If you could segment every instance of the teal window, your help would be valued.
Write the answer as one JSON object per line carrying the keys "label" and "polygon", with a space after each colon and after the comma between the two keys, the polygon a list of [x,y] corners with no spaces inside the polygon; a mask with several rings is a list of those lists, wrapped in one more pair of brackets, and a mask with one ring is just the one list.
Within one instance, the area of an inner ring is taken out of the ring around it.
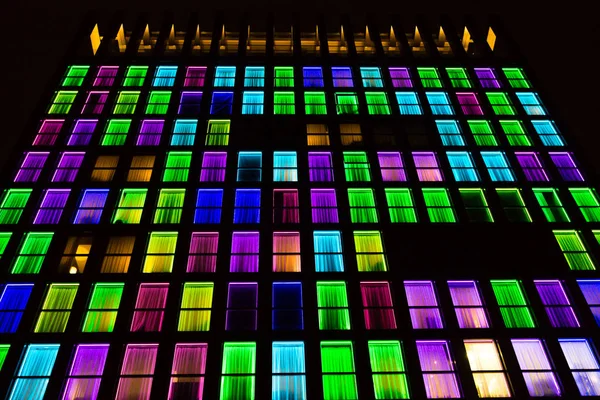
{"label": "teal window", "polygon": [[249,66],[245,68],[244,87],[264,87],[265,73],[265,67]]}
{"label": "teal window", "polygon": [[458,121],[450,120],[436,120],[436,126],[441,139],[444,146],[465,146],[465,144],[460,127]]}
{"label": "teal window", "polygon": [[177,66],[159,66],[156,70],[154,79],[152,85],[156,87],[169,87],[174,85],[175,79],[177,72]]}
{"label": "teal window", "polygon": [[416,92],[396,92],[396,98],[399,106],[399,110],[400,114],[405,115],[421,115],[423,114],[421,106]]}
{"label": "teal window", "polygon": [[193,146],[195,141],[196,129],[198,124],[198,120],[175,120],[173,131],[173,134],[171,138],[171,146]]}
{"label": "teal window", "polygon": [[236,67],[230,67],[220,66],[215,69],[214,87],[233,87],[235,84]]}
{"label": "teal window", "polygon": [[384,86],[381,74],[379,67],[361,67],[360,70],[363,86],[366,88],[370,88],[374,87],[381,88]]}
{"label": "teal window", "polygon": [[475,182],[480,181],[476,170],[470,152],[447,152],[447,157],[453,173],[454,177],[457,182]]}
{"label": "teal window", "polygon": [[541,121],[531,121],[534,128],[540,139],[545,146],[564,146],[565,144],[554,122],[555,121],[543,120]]}
{"label": "teal window", "polygon": [[426,97],[428,101],[432,111],[433,115],[454,115],[454,112],[450,103],[449,98],[446,92],[426,92]]}
{"label": "teal window", "polygon": [[546,115],[546,111],[541,102],[537,93],[533,92],[517,92],[516,95],[521,104],[528,115],[541,116]]}
{"label": "teal window", "polygon": [[264,92],[251,92],[247,91],[243,93],[242,110],[242,114],[264,114]]}
{"label": "teal window", "polygon": [[511,182],[515,181],[514,175],[508,163],[508,161],[504,152],[495,151],[493,152],[481,152],[482,157],[489,174],[492,181],[497,182]]}

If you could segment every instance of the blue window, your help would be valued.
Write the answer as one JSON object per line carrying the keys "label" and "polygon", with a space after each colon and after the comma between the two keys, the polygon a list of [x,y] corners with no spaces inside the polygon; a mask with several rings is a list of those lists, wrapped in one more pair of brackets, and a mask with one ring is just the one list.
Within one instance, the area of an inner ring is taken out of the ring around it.
{"label": "blue window", "polygon": [[161,87],[173,86],[177,72],[177,66],[159,66],[156,70],[152,86],[156,86]]}
{"label": "blue window", "polygon": [[272,330],[303,330],[303,319],[302,284],[299,282],[274,282],[272,292]]}
{"label": "blue window", "polygon": [[175,120],[173,131],[173,135],[171,139],[171,146],[194,146],[196,132],[198,121],[199,120],[191,119],[189,120]]}
{"label": "blue window", "polygon": [[332,67],[333,87],[354,87],[352,76],[352,72],[350,67]]}
{"label": "blue window", "polygon": [[315,272],[344,272],[344,267],[342,251],[341,233],[338,231],[315,231],[313,235],[315,260]]}
{"label": "blue window", "polygon": [[600,282],[599,278],[594,280],[579,280],[577,281],[586,301],[588,304],[598,326],[600,326]]}
{"label": "blue window", "polygon": [[426,92],[426,96],[431,108],[433,115],[453,115],[454,113],[449,100],[447,93],[443,92]]}
{"label": "blue window", "polygon": [[0,333],[14,333],[17,329],[22,316],[33,288],[33,284],[8,284],[4,285],[0,285]]}
{"label": "blue window", "polygon": [[500,181],[515,181],[514,175],[509,165],[507,158],[503,152],[481,152],[481,155],[488,171],[491,179],[495,182]]}
{"label": "blue window", "polygon": [[303,67],[303,73],[304,87],[324,87],[323,74],[321,67]]}
{"label": "blue window", "polygon": [[109,191],[108,189],[88,189],[83,192],[80,201],[80,203],[73,222],[75,224],[99,224],[105,203],[107,199]]}
{"label": "blue window", "polygon": [[234,223],[260,223],[260,201],[261,189],[236,189],[234,205]]}
{"label": "blue window", "polygon": [[232,115],[233,96],[233,92],[214,92],[212,96],[211,108],[210,109],[210,114],[215,115]]}
{"label": "blue window", "polygon": [[469,152],[447,152],[447,155],[450,166],[451,166],[454,177],[457,182],[475,182],[480,181],[471,156]]}
{"label": "blue window", "polygon": [[435,122],[443,144],[445,146],[465,146],[465,144],[460,127],[457,121],[451,120],[436,120]]}
{"label": "blue window", "polygon": [[542,141],[545,146],[564,146],[565,144],[554,122],[549,120],[543,120],[539,121],[531,121],[532,124],[541,141]]}
{"label": "blue window", "polygon": [[198,189],[197,194],[196,207],[194,219],[194,223],[201,224],[203,223],[208,224],[218,224],[221,220],[221,213],[223,197],[223,189]]}
{"label": "blue window", "polygon": [[417,94],[414,92],[396,92],[396,98],[398,102],[400,114],[405,115],[422,115],[422,110]]}
{"label": "blue window", "polygon": [[226,67],[220,66],[222,67],[216,67],[215,74],[214,83],[214,87],[233,87],[235,84],[236,67]]}
{"label": "blue window", "polygon": [[517,92],[516,95],[521,104],[528,115],[533,115],[542,116],[547,114],[541,102],[537,93],[529,92]]}
{"label": "blue window", "polygon": [[262,178],[262,152],[238,152],[238,161],[237,182],[260,182]]}

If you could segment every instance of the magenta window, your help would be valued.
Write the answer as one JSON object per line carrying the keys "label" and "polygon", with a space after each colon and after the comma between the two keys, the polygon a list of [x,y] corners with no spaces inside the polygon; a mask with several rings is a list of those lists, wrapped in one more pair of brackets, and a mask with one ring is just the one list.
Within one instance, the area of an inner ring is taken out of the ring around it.
{"label": "magenta window", "polygon": [[383,182],[400,181],[407,181],[407,179],[401,155],[401,153],[397,152],[377,152]]}
{"label": "magenta window", "polygon": [[354,87],[353,82],[351,68],[349,67],[332,67],[333,87]]}
{"label": "magenta window", "polygon": [[201,400],[203,396],[204,380],[204,376],[206,368],[206,361],[208,344],[204,343],[186,343],[184,344],[176,344],[173,360],[168,398],[170,400],[188,399],[193,400]]}
{"label": "magenta window", "polygon": [[50,152],[29,152],[25,154],[21,166],[14,179],[15,182],[36,182],[38,179],[42,169],[44,166]]}
{"label": "magenta window", "polygon": [[309,152],[308,156],[309,168],[309,178],[311,182],[330,182],[334,181],[333,168],[332,163],[331,152]]}
{"label": "magenta window", "polygon": [[87,146],[89,143],[96,128],[98,120],[77,120],[74,127],[73,131],[68,140],[67,146]]}
{"label": "magenta window", "polygon": [[140,127],[140,132],[137,138],[136,145],[141,146],[158,146],[160,143],[161,135],[163,131],[164,125],[164,120],[143,120]]}
{"label": "magenta window", "polygon": [[486,313],[477,285],[475,281],[448,281],[448,285],[458,321],[459,328],[488,328],[489,325]]}
{"label": "magenta window", "polygon": [[86,152],[65,152],[62,153],[55,172],[52,179],[52,182],[73,182],[75,179],[83,161]]}
{"label": "magenta window", "polygon": [[84,105],[82,109],[81,114],[101,114],[108,97],[109,91],[89,91]]}
{"label": "magenta window", "polygon": [[434,286],[433,281],[404,281],[404,287],[408,303],[411,320],[413,329],[442,329],[444,327]]}
{"label": "magenta window", "polygon": [[184,86],[189,87],[200,87],[204,86],[204,81],[206,73],[206,67],[194,66],[190,66],[192,67],[187,67],[184,82]]}
{"label": "magenta window", "polygon": [[40,128],[33,142],[33,146],[53,146],[64,124],[64,120],[43,120]]}
{"label": "magenta window", "polygon": [[109,191],[108,189],[88,189],[83,192],[80,203],[73,222],[75,224],[99,224]]}
{"label": "magenta window", "polygon": [[483,88],[491,88],[496,89],[501,87],[500,83],[497,79],[494,69],[490,68],[475,68],[474,71],[480,83]]}
{"label": "magenta window", "polygon": [[572,153],[564,152],[548,152],[549,156],[556,167],[561,177],[565,181],[573,182],[580,181],[585,181],[577,166],[573,157]]}
{"label": "magenta window", "polygon": [[284,223],[299,223],[299,206],[298,189],[273,189],[273,222],[277,224]]}
{"label": "magenta window", "polygon": [[70,193],[70,189],[47,189],[44,193],[41,203],[33,223],[36,224],[57,224],[59,221]]}
{"label": "magenta window", "polygon": [[131,332],[157,332],[161,331],[169,285],[168,283],[140,283],[139,289],[131,326]]}
{"label": "magenta window", "polygon": [[548,317],[552,326],[556,328],[559,327],[580,327],[579,323],[562,284],[559,280],[549,280],[543,281],[539,281],[534,281],[534,283],[544,306]]}
{"label": "magenta window", "polygon": [[442,173],[440,171],[436,155],[434,152],[414,152],[412,153],[419,181],[432,182],[439,181],[443,181]]}
{"label": "magenta window", "polygon": [[218,247],[219,234],[216,232],[193,232],[191,238],[186,272],[216,272],[216,266]]}
{"label": "magenta window", "polygon": [[101,66],[98,68],[98,72],[92,86],[112,86],[118,71],[118,66]]}
{"label": "magenta window", "polygon": [[450,352],[448,341],[436,340],[434,341],[416,341],[417,349],[425,386],[427,398],[458,398],[462,397],[454,368],[455,363]]}
{"label": "magenta window", "polygon": [[228,292],[226,318],[226,330],[257,330],[257,324],[258,287],[257,282],[230,282],[228,286]]}
{"label": "magenta window", "polygon": [[98,393],[109,349],[109,344],[77,344],[71,363],[62,398],[65,399],[77,399],[96,400],[98,397]]}
{"label": "magenta window", "polygon": [[396,324],[390,287],[388,282],[361,282],[360,284],[362,299],[364,310],[365,323],[366,329],[396,329]]}
{"label": "magenta window", "polygon": [[200,182],[224,182],[225,180],[227,152],[204,152],[203,155],[200,177]]}
{"label": "magenta window", "polygon": [[133,399],[140,400],[149,400],[152,387],[153,375],[155,370],[158,348],[158,344],[128,344],[126,348],[122,366],[115,400],[129,400]]}
{"label": "magenta window", "polygon": [[481,108],[476,93],[456,93],[456,95],[462,111],[466,115],[483,115],[483,112]]}
{"label": "magenta window", "polygon": [[311,201],[312,223],[338,223],[339,221],[338,216],[336,194],[335,189],[311,189]]}
{"label": "magenta window", "polygon": [[199,114],[200,112],[202,97],[202,92],[191,92],[185,91],[181,93],[180,103],[178,111],[178,114]]}
{"label": "magenta window", "polygon": [[390,76],[392,81],[393,87],[398,88],[412,88],[413,84],[410,75],[409,69],[400,67],[389,67]]}
{"label": "magenta window", "polygon": [[549,181],[548,176],[542,166],[537,154],[533,152],[514,152],[518,162],[523,170],[525,176],[528,181]]}
{"label": "magenta window", "polygon": [[232,232],[232,239],[230,265],[230,272],[258,272],[259,258],[259,232]]}

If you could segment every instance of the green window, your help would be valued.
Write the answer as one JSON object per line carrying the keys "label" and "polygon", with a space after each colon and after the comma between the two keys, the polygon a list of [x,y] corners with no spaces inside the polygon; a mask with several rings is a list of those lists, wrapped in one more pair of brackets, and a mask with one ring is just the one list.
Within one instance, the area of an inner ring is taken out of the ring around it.
{"label": "green window", "polygon": [[595,265],[589,253],[579,232],[574,230],[554,230],[553,233],[571,270],[596,270]]}
{"label": "green window", "polygon": [[167,113],[168,108],[171,96],[171,91],[151,91],[149,94],[146,110],[146,114],[156,114],[163,115]]}
{"label": "green window", "polygon": [[514,280],[492,280],[491,285],[495,296],[499,306],[504,323],[507,328],[534,328],[536,325],[531,310],[520,281]]}
{"label": "green window", "polygon": [[162,182],[183,182],[187,181],[192,157],[192,152],[168,152]]}
{"label": "green window", "polygon": [[486,92],[486,94],[494,112],[497,115],[516,115],[515,109],[508,97],[506,93],[500,92]]}
{"label": "green window", "polygon": [[391,113],[389,105],[389,102],[385,93],[377,92],[366,92],[365,94],[369,115],[390,115]]}
{"label": "green window", "polygon": [[509,121],[503,120],[499,121],[499,122],[503,131],[505,134],[510,145],[513,146],[532,146],[531,142],[528,136],[525,131],[524,127],[521,121]]}
{"label": "green window", "polygon": [[449,77],[451,84],[453,88],[471,88],[472,86],[468,76],[465,68],[446,68],[446,71]]}
{"label": "green window", "polygon": [[355,115],[359,114],[359,107],[358,98],[356,93],[335,93],[336,110],[338,115]]}
{"label": "green window", "polygon": [[172,272],[173,263],[177,240],[177,232],[150,232],[148,244],[142,270],[145,273],[168,273]]}
{"label": "green window", "polygon": [[54,233],[30,232],[25,235],[18,252],[18,256],[15,258],[11,273],[14,274],[36,274],[40,271],[46,254],[47,254]]}
{"label": "green window", "polygon": [[210,331],[210,326],[211,310],[213,298],[213,292],[214,284],[211,282],[199,282],[189,283],[183,284],[183,291],[181,303],[181,310],[178,325],[178,331]]}
{"label": "green window", "polygon": [[512,88],[517,89],[527,89],[531,88],[530,84],[525,75],[522,68],[502,68],[502,69]]}
{"label": "green window", "polygon": [[112,223],[138,224],[140,222],[145,201],[148,189],[122,189],[116,209],[114,213]]}
{"label": "green window", "polygon": [[256,342],[223,342],[222,372],[220,387],[220,400],[255,400],[255,394],[256,354]]}
{"label": "green window", "polygon": [[371,181],[370,171],[367,156],[365,152],[343,152],[343,156],[345,173],[346,181],[351,182],[367,182]]}
{"label": "green window", "polygon": [[102,139],[101,146],[120,146],[125,144],[126,140],[131,124],[132,120],[126,119],[120,120],[112,119],[107,122],[105,133]]}
{"label": "green window", "polygon": [[548,222],[571,222],[558,196],[556,189],[550,188],[539,189],[534,187],[533,192]]}
{"label": "green window", "polygon": [[460,188],[459,192],[466,210],[468,217],[471,222],[494,222],[489,207],[482,189],[474,188]]}
{"label": "green window", "polygon": [[352,223],[378,223],[378,218],[374,195],[372,189],[362,188],[348,188],[348,195],[350,207],[350,214]]}
{"label": "green window", "polygon": [[354,242],[356,251],[357,267],[359,272],[376,272],[387,271],[387,265],[382,242],[381,232],[375,231],[354,231]]}
{"label": "green window", "polygon": [[3,255],[9,242],[12,235],[12,233],[10,232],[0,232],[0,260]]}
{"label": "green window", "polygon": [[295,97],[293,92],[274,92],[274,114],[295,114]]}
{"label": "green window", "polygon": [[83,82],[85,77],[87,74],[90,67],[88,66],[69,66],[66,74],[62,82],[62,86],[81,86]]}
{"label": "green window", "polygon": [[180,222],[182,213],[185,195],[185,189],[161,189],[159,193],[157,205],[154,217],[154,224],[177,224]]}
{"label": "green window", "polygon": [[409,399],[409,392],[403,355],[400,342],[391,340],[378,340],[376,341],[368,341],[369,356],[374,389],[374,399],[381,399],[390,400],[399,399]]}
{"label": "green window", "polygon": [[62,284],[50,284],[47,290],[45,298],[35,327],[34,332],[39,333],[61,333],[65,331],[75,299],[79,285],[78,283],[66,283]]}
{"label": "green window", "polygon": [[114,109],[113,114],[133,114],[135,111],[137,103],[139,99],[140,93],[139,91],[121,91],[118,95]]}
{"label": "green window", "polygon": [[2,369],[2,367],[7,356],[10,348],[10,345],[6,344],[0,344],[0,372]]}
{"label": "green window", "polygon": [[230,124],[230,120],[209,120],[208,123],[207,134],[205,142],[205,146],[227,146],[229,142]]}
{"label": "green window", "polygon": [[317,299],[319,326],[319,330],[350,330],[350,317],[348,307],[348,301],[346,287],[346,283],[341,281],[319,281],[316,283],[317,289]]}
{"label": "green window", "polygon": [[348,341],[323,341],[320,343],[321,353],[321,357],[323,388],[323,400],[351,399],[354,400],[359,399],[356,379],[353,349],[352,342]]}
{"label": "green window", "polygon": [[124,287],[124,283],[96,283],[93,287],[87,313],[86,313],[82,330],[84,332],[113,332],[117,315],[123,292]]}
{"label": "green window", "polygon": [[521,195],[520,189],[514,188],[496,188],[500,203],[503,208],[509,222],[532,222],[532,220]]}
{"label": "green window", "polygon": [[423,188],[423,195],[429,218],[432,223],[450,223],[457,222],[448,191],[446,188]]}
{"label": "green window", "polygon": [[0,224],[17,224],[20,218],[32,192],[32,189],[8,189],[4,191],[4,196],[1,204],[0,205]]}
{"label": "green window", "polygon": [[475,141],[478,146],[498,146],[498,144],[491,126],[489,121],[481,120],[469,120],[467,122]]}
{"label": "green window", "polygon": [[327,113],[325,92],[304,92],[305,108],[305,113],[308,115],[326,115]]}
{"label": "green window", "polygon": [[598,197],[595,189],[587,188],[569,188],[569,190],[586,221],[587,222],[600,222],[600,204],[598,201]]}
{"label": "green window", "polygon": [[274,79],[275,77],[274,86],[277,87],[294,87],[294,72],[293,67],[274,67]]}
{"label": "green window", "polygon": [[417,68],[418,74],[420,78],[422,84],[424,88],[441,88],[443,87],[437,68]]}
{"label": "green window", "polygon": [[47,114],[68,114],[77,95],[77,91],[57,91]]}
{"label": "green window", "polygon": [[129,87],[130,86],[142,86],[148,70],[148,66],[129,66],[125,75],[125,78],[123,82],[123,86]]}
{"label": "green window", "polygon": [[414,205],[411,189],[407,188],[386,188],[385,191],[391,223],[413,223],[417,222],[417,216]]}

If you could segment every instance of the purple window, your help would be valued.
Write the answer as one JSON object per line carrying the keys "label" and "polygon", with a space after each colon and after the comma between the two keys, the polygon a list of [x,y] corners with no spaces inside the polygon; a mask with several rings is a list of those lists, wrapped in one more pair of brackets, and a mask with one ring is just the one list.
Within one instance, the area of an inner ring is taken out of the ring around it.
{"label": "purple window", "polygon": [[98,393],[109,349],[109,344],[77,344],[72,360],[64,390],[63,399],[75,399],[84,398],[90,400],[96,400],[98,397]]}
{"label": "purple window", "polygon": [[184,87],[200,87],[204,86],[204,81],[207,67],[191,66],[186,68],[186,74],[184,82]]}
{"label": "purple window", "polygon": [[108,91],[89,91],[87,98],[81,112],[83,114],[101,114],[108,97]]}
{"label": "purple window", "polygon": [[559,173],[564,181],[574,182],[575,181],[585,181],[577,166],[573,157],[572,153],[564,152],[549,152],[548,154],[558,170]]}
{"label": "purple window", "polygon": [[515,155],[528,181],[550,181],[545,171],[542,166],[540,161],[536,153],[532,152],[515,152]]}
{"label": "purple window", "polygon": [[258,283],[254,282],[230,282],[228,286],[227,312],[226,315],[226,330],[257,330]]}
{"label": "purple window", "polygon": [[554,397],[561,396],[561,388],[555,373],[552,370],[552,366],[543,342],[538,339],[511,339],[512,344],[530,396],[533,397],[544,397],[549,396]]}
{"label": "purple window", "polygon": [[216,265],[219,234],[216,232],[193,232],[191,238],[186,272],[216,272]]}
{"label": "purple window", "polygon": [[382,178],[383,182],[403,181],[407,181],[406,173],[405,172],[403,162],[401,157],[401,153],[397,152],[378,152],[378,158],[380,166]]}
{"label": "purple window", "polygon": [[96,77],[94,81],[93,86],[112,86],[118,71],[118,66],[100,66]]}
{"label": "purple window", "polygon": [[185,91],[181,93],[180,106],[179,104],[178,114],[199,114],[201,105],[202,96],[202,92],[191,92]]}
{"label": "purple window", "polygon": [[258,272],[259,260],[259,232],[232,232],[232,239],[230,265],[230,272]]}
{"label": "purple window", "polygon": [[488,328],[489,325],[486,313],[475,281],[448,281],[448,285],[460,328]]}
{"label": "purple window", "polygon": [[14,179],[15,182],[36,182],[38,179],[42,169],[44,166],[50,152],[27,152],[29,153],[24,153],[25,155],[21,166]]}
{"label": "purple window", "polygon": [[308,156],[309,170],[309,177],[311,182],[330,182],[334,181],[333,168],[332,163],[331,152],[309,152]]}
{"label": "purple window", "polygon": [[481,108],[476,94],[474,93],[456,93],[456,95],[462,111],[466,115],[483,115],[483,112]]}
{"label": "purple window", "polygon": [[154,370],[155,370],[158,348],[158,344],[128,344],[126,348],[116,395],[114,400],[126,400],[131,399],[132,393],[135,393],[135,397],[140,400],[146,400],[150,399]]}
{"label": "purple window", "polygon": [[299,223],[299,206],[298,189],[273,189],[273,222],[277,224],[282,223]]}
{"label": "purple window", "polygon": [[200,400],[203,398],[204,378],[206,367],[206,361],[208,344],[204,343],[186,343],[184,344],[176,344],[174,353],[168,399],[172,400],[181,399]]}
{"label": "purple window", "polygon": [[88,145],[95,130],[98,120],[77,120],[74,127],[73,131],[68,141],[67,146],[86,146]]}
{"label": "purple window", "polygon": [[496,89],[502,87],[497,79],[494,69],[490,68],[475,68],[474,70],[476,75],[479,80],[482,87],[485,88],[492,88]]}
{"label": "purple window", "polygon": [[164,120],[143,120],[141,124],[140,131],[139,136],[138,134],[136,145],[141,146],[158,146],[160,142],[161,136],[164,126]]}
{"label": "purple window", "polygon": [[75,224],[99,224],[109,191],[108,189],[88,189],[83,192],[78,209],[73,222]]}
{"label": "purple window", "polygon": [[542,301],[551,324],[554,327],[579,327],[579,323],[561,282],[557,280],[549,280],[543,281],[533,281]]}
{"label": "purple window", "polygon": [[130,332],[157,332],[161,331],[168,291],[169,287],[169,283],[140,283]]}
{"label": "purple window", "polygon": [[33,142],[33,146],[53,146],[55,143],[64,123],[64,120],[44,120]]}
{"label": "purple window", "polygon": [[311,189],[311,199],[312,221],[314,223],[338,223],[339,221],[338,216],[336,194],[335,189]]}
{"label": "purple window", "polygon": [[434,285],[432,281],[405,281],[404,286],[407,298],[413,329],[441,329],[444,327],[435,291]]}
{"label": "purple window", "polygon": [[202,162],[202,166],[200,176],[200,182],[225,182],[227,152],[204,152]]}
{"label": "purple window", "polygon": [[332,67],[333,85],[335,87],[353,87],[352,73],[350,67]]}
{"label": "purple window", "polygon": [[458,398],[462,397],[460,391],[456,375],[454,371],[454,361],[451,355],[449,345],[447,341],[435,340],[437,341],[416,341],[420,365],[423,372],[423,378],[425,386],[427,398]]}
{"label": "purple window", "polygon": [[59,221],[70,193],[70,189],[47,189],[44,193],[40,206],[33,223],[36,224],[57,224]]}
{"label": "purple window", "polygon": [[64,152],[62,154],[51,182],[72,182],[75,180],[76,176],[85,156],[85,152]]}
{"label": "purple window", "polygon": [[303,75],[304,87],[324,87],[322,67],[303,67]]}
{"label": "purple window", "polygon": [[360,282],[362,300],[364,309],[364,314],[366,329],[396,329],[396,324],[392,299],[389,284],[388,282]]}
{"label": "purple window", "polygon": [[398,88],[412,88],[413,84],[411,79],[409,70],[408,68],[394,67],[390,67],[389,70],[393,86],[393,87]]}
{"label": "purple window", "polygon": [[412,153],[419,181],[433,182],[436,181],[443,181],[442,173],[439,168],[438,163],[436,156],[434,152],[414,152]]}

